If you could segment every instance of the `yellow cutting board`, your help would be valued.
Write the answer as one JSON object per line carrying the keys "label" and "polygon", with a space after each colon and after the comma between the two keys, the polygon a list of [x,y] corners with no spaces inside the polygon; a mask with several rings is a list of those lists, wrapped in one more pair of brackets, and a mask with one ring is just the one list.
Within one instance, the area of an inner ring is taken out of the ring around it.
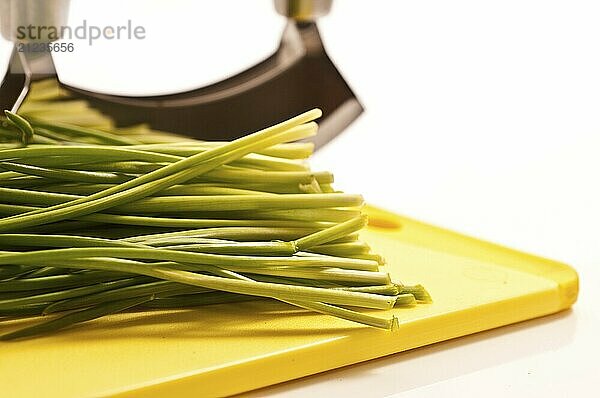
{"label": "yellow cutting board", "polygon": [[[250,302],[173,311],[121,314],[86,323],[49,337],[0,344],[0,396],[13,398],[26,397],[204,397],[234,394],[401,351],[556,312],[570,307],[578,296],[578,280],[576,272],[569,266],[467,237],[376,209],[370,208],[371,225],[361,236],[388,260],[388,269],[397,281],[425,284],[435,303],[391,310],[400,320],[400,329],[394,332],[383,331],[296,309],[277,302]],[[34,322],[31,318],[1,324],[0,333],[5,333]]]}

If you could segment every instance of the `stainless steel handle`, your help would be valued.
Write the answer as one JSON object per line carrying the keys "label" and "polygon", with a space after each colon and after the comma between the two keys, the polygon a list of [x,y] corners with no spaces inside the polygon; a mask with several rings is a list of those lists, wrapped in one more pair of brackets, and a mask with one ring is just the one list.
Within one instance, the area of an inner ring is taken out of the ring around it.
{"label": "stainless steel handle", "polygon": [[300,21],[313,21],[317,18],[328,14],[331,8],[333,0],[274,0],[275,8],[278,13],[287,17]]}
{"label": "stainless steel handle", "polygon": [[50,42],[57,39],[57,34],[60,35],[60,27],[67,25],[68,11],[70,0],[0,0],[0,29],[3,37],[8,40],[15,42]]}

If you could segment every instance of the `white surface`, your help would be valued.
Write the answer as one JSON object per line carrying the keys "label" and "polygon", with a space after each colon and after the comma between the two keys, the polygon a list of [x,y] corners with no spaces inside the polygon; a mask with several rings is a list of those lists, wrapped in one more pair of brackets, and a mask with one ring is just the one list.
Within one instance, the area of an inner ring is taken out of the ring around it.
{"label": "white surface", "polygon": [[[71,0],[69,24],[78,27],[83,19],[100,27],[126,24],[129,18],[135,26],[143,26],[147,32],[145,40],[101,40],[88,47],[85,41],[75,41],[76,51],[70,54],[64,52],[57,57],[56,64],[64,83],[100,92],[109,92],[114,94],[145,95],[172,93],[211,84],[261,61],[275,51],[284,21],[271,12],[272,6],[268,0],[248,1],[230,0],[208,1],[180,0],[109,0],[99,1]],[[247,17],[255,13],[261,18],[259,23],[252,18]],[[89,79],[90,74],[96,78]]]}
{"label": "white surface", "polygon": [[[572,311],[404,353],[262,390],[248,395],[258,397],[406,396],[413,397],[464,396],[591,396],[598,385],[600,274],[600,5],[596,1],[392,1],[336,0],[332,14],[320,22],[328,50],[368,111],[346,132],[316,155],[314,165],[335,171],[339,188],[365,193],[368,201],[399,213],[522,250],[569,263],[578,270],[581,280],[581,296]],[[155,15],[148,10],[162,8],[165,2],[154,0],[140,16],[150,26],[158,26],[157,21],[183,18],[202,32],[189,42],[203,51],[181,53],[188,63],[179,74],[154,79],[155,74],[172,67],[174,52],[161,40],[145,43],[147,52],[123,61],[130,90],[164,90],[169,87],[183,88],[220,78],[220,74],[240,70],[266,55],[276,44],[281,23],[266,1],[256,2],[258,8],[236,13],[232,5],[250,2],[228,1],[234,23],[222,30],[223,18],[205,16],[217,2],[176,1],[170,14]],[[118,59],[108,56],[98,60],[88,81],[111,91],[122,89],[113,68]],[[115,24],[129,17],[126,5],[114,10]],[[62,71],[65,77],[75,79],[75,72]],[[105,46],[103,50],[121,54],[119,49]],[[133,0],[120,0],[122,6]]]}

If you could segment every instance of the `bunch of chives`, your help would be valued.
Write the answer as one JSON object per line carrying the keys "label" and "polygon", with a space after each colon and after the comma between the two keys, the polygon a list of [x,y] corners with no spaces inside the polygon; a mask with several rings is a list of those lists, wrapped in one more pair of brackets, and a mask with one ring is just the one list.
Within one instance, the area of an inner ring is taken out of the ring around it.
{"label": "bunch of chives", "polygon": [[0,320],[14,317],[39,315],[41,323],[0,337],[7,340],[49,333],[75,324],[132,308],[172,308],[236,302],[254,299],[273,299],[305,309],[380,328],[393,329],[398,321],[393,317],[382,317],[360,309],[388,310],[393,307],[431,301],[423,287],[395,284],[383,267],[383,259],[358,238],[358,231],[368,223],[361,211],[363,197],[334,191],[332,173],[311,171],[306,161],[312,152],[312,144],[295,142],[315,134],[320,110],[314,110],[231,142],[209,142],[176,139],[163,132],[140,134],[140,129],[116,130],[90,125],[91,116],[78,125],[74,116],[69,115],[71,123],[44,116],[46,107],[57,113],[61,100],[38,91],[21,116],[6,111],[6,118],[0,121]]}

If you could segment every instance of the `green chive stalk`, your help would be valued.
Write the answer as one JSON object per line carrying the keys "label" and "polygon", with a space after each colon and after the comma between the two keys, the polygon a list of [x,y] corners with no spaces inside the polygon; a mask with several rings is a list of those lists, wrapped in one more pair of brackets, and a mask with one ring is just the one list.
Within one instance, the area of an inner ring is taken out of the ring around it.
{"label": "green chive stalk", "polygon": [[320,110],[313,110],[231,142],[210,142],[181,137],[142,125],[119,128],[84,101],[70,99],[52,80],[34,84],[31,93],[18,115],[7,111],[0,121],[0,319],[34,315],[43,317],[38,324],[0,336],[4,340],[22,339],[50,333],[111,314],[132,309],[152,310],[220,304],[230,305],[247,300],[271,299],[310,311],[386,330],[399,327],[394,315],[377,316],[373,313],[432,301],[427,291],[420,285],[395,284],[385,270],[383,258],[358,236],[369,221],[362,211],[363,197],[334,190],[332,173],[311,170],[307,160],[314,150],[311,143],[294,142],[315,135]]}

